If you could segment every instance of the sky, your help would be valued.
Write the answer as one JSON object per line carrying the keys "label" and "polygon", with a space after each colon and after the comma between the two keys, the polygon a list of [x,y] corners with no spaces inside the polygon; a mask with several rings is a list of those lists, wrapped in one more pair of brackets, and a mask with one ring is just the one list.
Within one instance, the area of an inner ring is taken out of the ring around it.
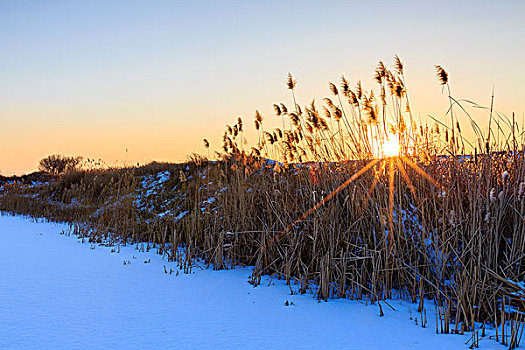
{"label": "sky", "polygon": [[[379,60],[391,67],[394,54],[403,60],[413,113],[424,121],[428,114],[442,119],[448,107],[448,101],[435,76],[434,65],[439,64],[448,71],[452,93],[456,98],[471,100],[489,107],[493,88],[495,92],[495,108],[508,115],[515,112],[520,121],[525,111],[524,26],[525,2],[521,1],[271,1],[0,1],[0,175],[28,173],[37,169],[39,159],[54,153],[104,160],[107,165],[128,165],[153,161],[184,161],[193,152],[206,154],[201,139],[208,138],[212,149],[218,149],[225,124],[233,124],[240,115],[251,129],[255,108],[262,113],[267,124],[278,126],[280,122],[273,114],[272,103],[293,104],[284,83],[289,71],[298,80],[297,91],[298,102],[303,105],[329,96],[328,81],[338,82],[343,74],[354,84],[361,79],[366,90],[376,87],[372,76]],[[476,119],[483,126],[487,118],[482,112]]]}

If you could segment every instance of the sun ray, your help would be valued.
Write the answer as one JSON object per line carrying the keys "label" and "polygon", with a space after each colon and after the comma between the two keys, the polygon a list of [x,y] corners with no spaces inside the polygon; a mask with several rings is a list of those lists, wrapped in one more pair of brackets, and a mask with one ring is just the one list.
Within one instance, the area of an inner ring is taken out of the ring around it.
{"label": "sun ray", "polygon": [[415,170],[421,175],[424,177],[437,187],[442,188],[442,185],[434,179],[427,173],[423,170],[416,164],[407,157],[405,156],[400,156],[401,159]]}
{"label": "sun ray", "polygon": [[356,180],[365,173],[376,164],[382,160],[379,159],[374,159],[362,168],[346,181],[333,191],[307,211],[292,223],[286,227],[283,231],[278,234],[265,246],[263,250],[267,249],[269,247],[276,241],[280,239],[285,235],[295,226],[301,222],[305,219],[316,210],[327,202],[331,199],[342,190]]}
{"label": "sun ray", "polygon": [[394,164],[392,160],[393,159],[389,159],[389,168],[388,172],[389,180],[389,219],[388,217],[389,223],[389,240],[390,246],[392,249],[393,245],[393,215],[394,193]]}
{"label": "sun ray", "polygon": [[376,186],[378,182],[378,177],[374,175],[374,179],[367,193],[367,195],[363,204],[359,212],[358,216],[361,216],[364,211],[368,206],[368,203],[372,193]]}
{"label": "sun ray", "polygon": [[404,179],[408,186],[412,194],[414,199],[416,199],[416,192],[411,180],[410,179],[407,174],[401,161],[400,158],[395,158],[396,164],[396,165]]}

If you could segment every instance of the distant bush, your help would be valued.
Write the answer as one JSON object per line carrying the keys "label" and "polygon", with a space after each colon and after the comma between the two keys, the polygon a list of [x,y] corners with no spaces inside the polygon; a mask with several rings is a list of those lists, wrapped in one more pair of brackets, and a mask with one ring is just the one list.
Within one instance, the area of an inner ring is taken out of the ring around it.
{"label": "distant bush", "polygon": [[79,156],[75,157],[70,157],[57,154],[54,154],[40,160],[39,165],[39,170],[52,174],[57,175],[65,173],[76,169],[79,165],[83,158]]}

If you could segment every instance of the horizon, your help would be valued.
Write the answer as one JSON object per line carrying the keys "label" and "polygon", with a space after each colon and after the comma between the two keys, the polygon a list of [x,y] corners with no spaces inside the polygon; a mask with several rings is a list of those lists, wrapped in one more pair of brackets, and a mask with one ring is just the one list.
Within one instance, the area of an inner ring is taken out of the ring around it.
{"label": "horizon", "polygon": [[[328,82],[338,83],[343,74],[353,85],[360,79],[366,90],[377,88],[372,75],[379,60],[391,67],[396,54],[404,61],[413,114],[425,123],[427,114],[443,119],[448,107],[448,100],[435,76],[434,64],[442,65],[448,72],[453,96],[489,107],[493,89],[495,110],[509,115],[514,111],[521,127],[525,108],[525,89],[521,84],[525,77],[521,63],[525,58],[525,48],[520,43],[525,32],[520,16],[525,11],[525,3],[516,1],[496,3],[486,1],[442,2],[438,5],[414,2],[391,3],[379,2],[366,6],[358,2],[332,2],[320,4],[298,1],[254,3],[236,2],[170,3],[135,1],[125,3],[53,1],[39,4],[29,2],[1,3],[0,17],[4,43],[0,62],[4,68],[0,93],[0,147],[0,176],[18,175],[35,171],[41,158],[54,153],[104,160],[110,166],[144,164],[154,161],[180,162],[193,153],[205,154],[202,138],[210,140],[210,150],[218,150],[224,126],[242,116],[251,131],[255,108],[259,110],[269,125],[278,127],[281,121],[273,115],[273,103],[294,104],[285,86],[286,75],[291,72],[298,81],[297,91],[298,103],[302,106],[329,96]],[[474,117],[485,127],[482,111]],[[466,131],[471,129],[463,118]]]}

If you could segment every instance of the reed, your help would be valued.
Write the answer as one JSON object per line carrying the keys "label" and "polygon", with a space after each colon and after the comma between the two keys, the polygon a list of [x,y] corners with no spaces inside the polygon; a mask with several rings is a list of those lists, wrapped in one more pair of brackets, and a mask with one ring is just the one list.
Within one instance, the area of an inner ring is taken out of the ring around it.
{"label": "reed", "polygon": [[[185,164],[159,164],[123,169],[93,169],[69,173],[38,186],[6,185],[1,187],[0,210],[71,223],[72,231],[92,242],[118,244],[142,244],[179,263],[185,272],[191,272],[197,257],[217,270],[243,264],[253,266],[250,284],[259,285],[263,275],[284,279],[293,293],[312,292],[320,301],[332,298],[364,299],[374,304],[398,296],[418,303],[419,323],[426,328],[428,301],[435,303],[437,333],[472,333],[471,344],[477,347],[487,325],[497,328],[496,339],[512,348],[520,346],[525,298],[522,282],[525,271],[525,189],[524,132],[515,120],[489,109],[491,123],[486,131],[475,122],[468,110],[469,102],[461,102],[451,95],[449,74],[442,67],[436,66],[438,82],[446,88],[449,102],[448,111],[444,118],[431,117],[430,123],[416,124],[411,111],[402,61],[396,55],[392,71],[381,61],[377,66],[374,77],[379,93],[365,89],[359,80],[354,87],[342,76],[340,86],[328,83],[332,96],[319,105],[314,101],[301,107],[296,97],[297,82],[290,73],[285,86],[291,91],[294,108],[288,110],[283,102],[274,104],[275,115],[282,119],[282,128],[268,129],[262,115],[256,110],[254,121],[257,139],[253,145],[246,145],[242,118],[226,128],[221,151],[216,153],[216,161],[210,160],[208,140],[204,140],[207,157],[195,156]],[[458,117],[462,113],[470,121],[476,140],[468,140],[463,136]],[[385,153],[393,140],[401,146],[397,154]],[[495,132],[505,136],[500,139],[491,137]]]}

